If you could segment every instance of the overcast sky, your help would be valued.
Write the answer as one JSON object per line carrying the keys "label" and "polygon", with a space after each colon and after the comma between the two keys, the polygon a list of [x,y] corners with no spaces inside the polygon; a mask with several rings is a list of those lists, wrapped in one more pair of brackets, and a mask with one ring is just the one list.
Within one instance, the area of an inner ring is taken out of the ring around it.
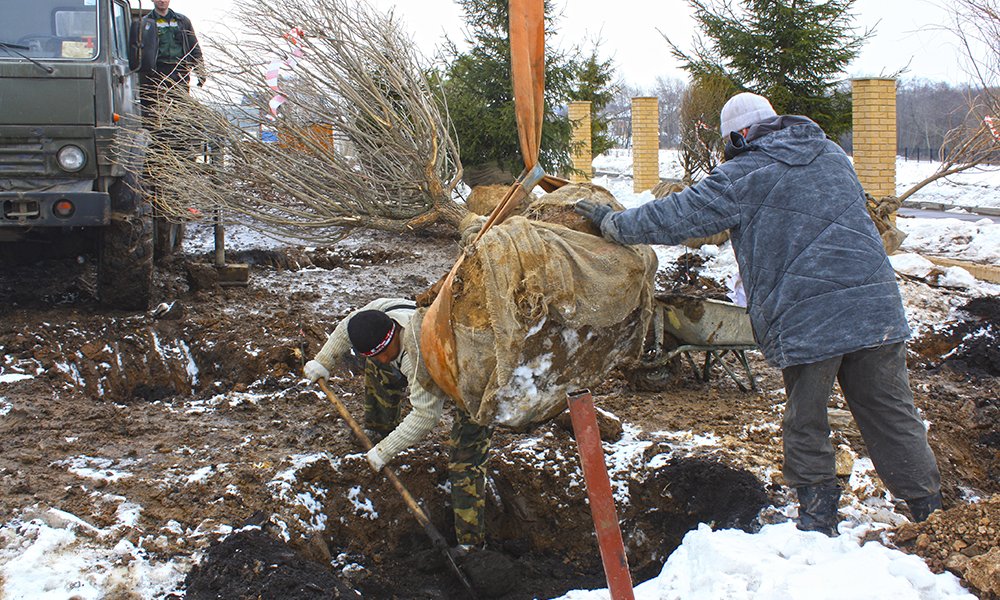
{"label": "overcast sky", "polygon": [[[687,51],[696,31],[687,0],[555,0],[563,15],[557,23],[559,45],[567,46],[600,38],[603,57],[613,59],[621,79],[630,84],[644,88],[651,88],[658,76],[684,78],[659,30]],[[853,77],[887,75],[909,65],[909,70],[904,76],[959,83],[968,81],[953,34],[943,29],[950,21],[946,0],[856,0],[854,11],[859,29],[875,27],[875,35],[865,46],[859,58],[848,67],[848,75]],[[461,13],[454,0],[371,0],[380,9],[393,9],[423,51],[430,55],[446,34],[456,41],[463,39]],[[192,18],[196,30],[202,35],[210,35],[216,23],[232,9],[233,4],[246,0],[172,0],[171,8]],[[143,8],[152,8],[151,0],[142,0]]]}

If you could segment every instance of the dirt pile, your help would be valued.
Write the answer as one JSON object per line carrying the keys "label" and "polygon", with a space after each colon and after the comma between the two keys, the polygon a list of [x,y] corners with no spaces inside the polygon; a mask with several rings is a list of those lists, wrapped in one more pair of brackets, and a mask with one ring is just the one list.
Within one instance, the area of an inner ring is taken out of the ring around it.
{"label": "dirt pile", "polygon": [[697,296],[719,300],[729,301],[726,287],[715,280],[707,278],[700,274],[706,260],[698,254],[688,252],[679,257],[672,265],[668,265],[666,269],[662,269],[657,273],[656,282],[657,291]]}
{"label": "dirt pile", "polygon": [[702,523],[708,523],[714,528],[734,528],[753,533],[761,527],[757,514],[769,503],[769,498],[761,481],[749,472],[714,460],[694,459],[672,459],[643,481],[632,485],[632,503],[645,508],[641,514],[623,520],[623,530],[629,545],[630,566],[640,581],[656,576],[668,556],[681,542],[685,534]]}
{"label": "dirt pile", "polygon": [[307,558],[280,540],[257,527],[237,532],[211,548],[201,563],[193,568],[185,580],[186,598],[190,600],[215,600],[221,598],[229,600],[254,600],[270,598],[286,600],[361,599],[361,595],[339,580],[326,565]]}
{"label": "dirt pile", "polygon": [[945,364],[956,370],[976,376],[996,377],[1000,376],[1000,298],[992,297],[981,297],[972,299],[959,309],[969,317],[932,331],[914,344],[915,349],[934,365]]}
{"label": "dirt pile", "polygon": [[1000,598],[1000,495],[995,495],[991,498],[977,503],[960,505],[945,511],[939,511],[931,515],[925,522],[917,524],[909,523],[898,528],[890,538],[901,550],[921,556],[935,572],[950,571],[965,581],[978,592],[980,598],[989,600]]}

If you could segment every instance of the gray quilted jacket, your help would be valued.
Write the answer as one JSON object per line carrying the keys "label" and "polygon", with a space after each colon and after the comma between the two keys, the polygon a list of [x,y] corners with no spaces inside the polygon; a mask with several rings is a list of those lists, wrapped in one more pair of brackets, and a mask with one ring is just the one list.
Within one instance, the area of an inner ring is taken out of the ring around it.
{"label": "gray quilted jacket", "polygon": [[906,340],[910,335],[895,276],[873,222],[867,214],[864,193],[847,155],[811,120],[798,116],[781,116],[750,128],[749,149],[717,167],[709,177],[682,191],[629,210],[614,213],[601,224],[606,235],[626,244],[648,243],[674,245],[687,238],[707,236],[729,229],[748,300],[748,309],[757,342],[769,363],[779,368],[816,362],[858,350]]}

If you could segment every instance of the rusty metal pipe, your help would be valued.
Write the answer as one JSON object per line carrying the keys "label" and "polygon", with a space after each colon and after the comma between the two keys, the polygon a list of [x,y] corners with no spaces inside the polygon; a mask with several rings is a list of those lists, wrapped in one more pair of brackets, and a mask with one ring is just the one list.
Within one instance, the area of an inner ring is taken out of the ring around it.
{"label": "rusty metal pipe", "polygon": [[567,399],[592,515],[611,600],[634,600],[634,593],[623,541],[604,457],[592,396],[589,390],[583,389],[568,394]]}

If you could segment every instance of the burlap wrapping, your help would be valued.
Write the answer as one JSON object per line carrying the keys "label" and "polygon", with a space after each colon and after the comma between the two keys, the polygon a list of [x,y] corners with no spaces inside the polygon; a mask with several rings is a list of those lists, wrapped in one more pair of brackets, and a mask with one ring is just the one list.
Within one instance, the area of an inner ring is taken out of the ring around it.
{"label": "burlap wrapping", "polygon": [[514,215],[488,231],[469,251],[455,281],[452,321],[456,339],[460,390],[472,419],[480,424],[520,428],[552,418],[566,407],[566,392],[597,384],[611,368],[623,361],[638,358],[652,312],[653,279],[657,266],[656,254],[647,246],[619,246],[589,232],[573,230],[557,222],[593,229],[572,211],[572,201],[584,197],[617,206],[610,194],[597,186],[566,186],[544,197],[539,206],[531,205],[527,214],[545,215],[549,223]]}

